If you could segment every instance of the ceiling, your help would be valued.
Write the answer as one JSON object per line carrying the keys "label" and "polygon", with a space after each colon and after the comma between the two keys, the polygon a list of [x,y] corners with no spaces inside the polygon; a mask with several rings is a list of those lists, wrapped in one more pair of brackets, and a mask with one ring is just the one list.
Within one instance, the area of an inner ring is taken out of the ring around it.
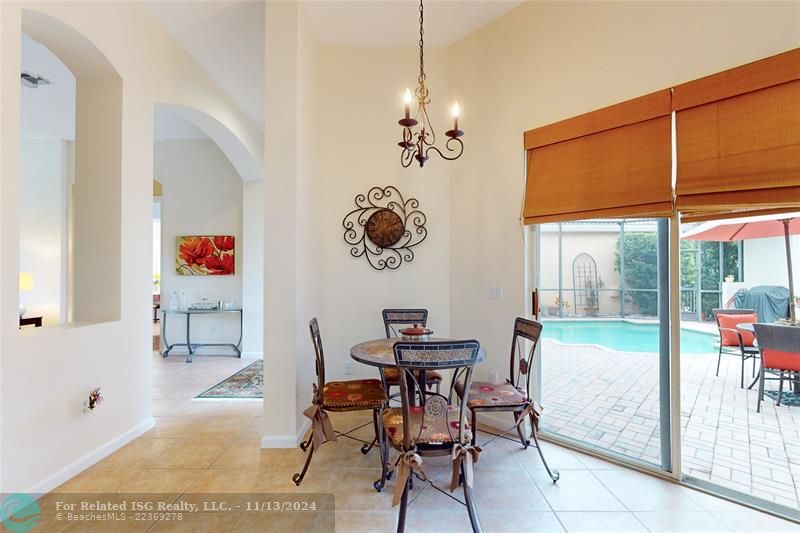
{"label": "ceiling", "polygon": [[147,2],[147,8],[172,37],[253,122],[258,127],[263,129],[264,47],[264,3],[260,1],[234,0],[185,1]]}
{"label": "ceiling", "polygon": [[[303,3],[305,13],[318,42],[323,45],[349,47],[416,47],[418,43],[418,0],[308,0]],[[519,0],[427,0],[424,5],[425,23],[425,42],[427,46],[447,46],[494,20],[523,2]]]}
{"label": "ceiling", "polygon": [[[147,2],[147,8],[174,39],[194,60],[229,96],[257,127],[263,129],[264,45],[264,0],[168,0]],[[416,47],[418,42],[418,0],[304,0],[302,9],[318,42],[327,46],[383,48],[392,47]],[[521,0],[427,0],[425,7],[425,41],[427,46],[447,46],[521,4]]]}

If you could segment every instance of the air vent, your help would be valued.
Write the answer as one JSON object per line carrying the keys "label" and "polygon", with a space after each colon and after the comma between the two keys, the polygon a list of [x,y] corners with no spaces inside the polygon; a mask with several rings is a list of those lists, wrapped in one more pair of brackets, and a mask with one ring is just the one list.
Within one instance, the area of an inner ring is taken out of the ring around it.
{"label": "air vent", "polygon": [[21,83],[26,87],[34,89],[40,86],[49,85],[52,83],[45,78],[39,75],[34,74],[27,72],[21,72]]}

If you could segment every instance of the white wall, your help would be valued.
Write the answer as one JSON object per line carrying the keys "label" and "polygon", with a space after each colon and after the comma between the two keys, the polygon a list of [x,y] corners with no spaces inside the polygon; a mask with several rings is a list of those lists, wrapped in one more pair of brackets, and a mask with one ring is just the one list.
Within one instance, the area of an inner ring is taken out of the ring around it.
{"label": "white wall", "polygon": [[[242,253],[244,242],[242,235],[242,180],[225,156],[212,140],[173,140],[156,142],[154,154],[155,179],[162,183],[161,212],[161,267],[162,307],[168,310],[171,294],[185,292],[187,304],[198,302],[205,296],[211,302],[233,298],[238,307],[242,302]],[[177,237],[188,235],[233,235],[235,239],[235,276],[190,276],[176,274]],[[215,314],[207,316],[192,316],[192,342],[237,343],[239,335],[239,317],[235,314]],[[168,342],[185,342],[186,329],[184,316],[168,315]],[[229,353],[223,347],[201,348],[197,353]],[[173,353],[185,353],[184,348]]]}
{"label": "white wall", "polygon": [[33,280],[33,291],[20,293],[20,302],[26,309],[26,316],[43,316],[43,325],[54,325],[66,320],[67,274],[67,202],[70,184],[70,142],[56,139],[24,139],[21,145],[20,222],[20,272],[31,273]]}
{"label": "white wall", "polygon": [[[4,2],[0,6],[0,71],[2,91],[0,105],[0,229],[4,250],[0,258],[0,331],[1,372],[2,492],[47,491],[149,428],[152,423],[150,399],[151,340],[152,244],[153,114],[156,103],[164,102],[201,110],[241,141],[258,165],[262,164],[263,136],[169,37],[139,3],[24,2],[25,6],[45,12],[75,29],[98,47],[123,79],[120,205],[121,219],[115,238],[120,242],[121,263],[114,275],[120,279],[119,316],[113,321],[91,325],[75,325],[18,332],[16,322],[18,300],[20,159],[20,66],[21,4]],[[106,401],[98,411],[90,416],[81,415],[81,401],[93,386],[100,386]],[[36,376],[37,394],[31,395],[30,382],[19,376]],[[92,46],[72,48],[73,60]]]}
{"label": "white wall", "polygon": [[[760,285],[776,285],[788,288],[788,276],[787,261],[784,237],[776,237],[761,239],[752,239],[744,242],[744,281],[747,287],[752,287]],[[790,237],[793,264],[795,292],[800,294],[800,235]]]}
{"label": "white wall", "polygon": [[[528,2],[449,48],[450,86],[462,105],[466,149],[463,157],[450,166],[453,183],[451,190],[451,333],[456,336],[476,336],[488,349],[489,361],[478,368],[476,379],[485,378],[492,369],[505,374],[513,317],[524,314],[529,296],[526,290],[525,251],[519,220],[524,188],[524,155],[522,144],[524,131],[800,46],[800,3],[736,3],[722,2],[684,3],[592,2],[548,3]],[[492,283],[504,286],[504,300],[490,300],[487,289]]]}
{"label": "white wall", "polygon": [[[324,48],[319,52],[319,93],[317,102],[318,152],[316,159],[316,187],[318,224],[321,246],[317,253],[323,267],[321,282],[320,328],[326,351],[326,371],[328,379],[344,379],[344,364],[353,360],[349,357],[350,346],[367,339],[385,336],[381,313],[384,308],[420,307],[429,309],[429,326],[438,335],[447,336],[450,331],[450,184],[449,163],[433,155],[422,170],[418,165],[404,169],[400,164],[400,147],[401,128],[397,123],[403,112],[402,96],[406,87],[412,88],[419,55],[412,49],[385,50]],[[394,270],[375,271],[363,258],[353,258],[343,238],[342,218],[356,207],[353,199],[359,194],[367,194],[372,187],[393,185],[408,199],[419,199],[419,208],[427,217],[428,237],[414,249],[415,259]],[[451,127],[449,112],[453,97],[447,83],[447,56],[443,50],[429,49],[425,56],[432,101],[430,109],[432,123],[440,134]],[[354,377],[377,377],[377,369],[354,363]],[[330,133],[353,127],[354,144],[345,141],[329,142],[337,136]],[[308,350],[312,346],[306,334]]]}
{"label": "white wall", "polygon": [[264,230],[263,226],[264,181],[245,181],[242,185],[242,244],[241,250],[242,300],[244,330],[242,344],[243,356],[259,358],[263,357],[263,349],[264,337],[263,333],[264,259]]}

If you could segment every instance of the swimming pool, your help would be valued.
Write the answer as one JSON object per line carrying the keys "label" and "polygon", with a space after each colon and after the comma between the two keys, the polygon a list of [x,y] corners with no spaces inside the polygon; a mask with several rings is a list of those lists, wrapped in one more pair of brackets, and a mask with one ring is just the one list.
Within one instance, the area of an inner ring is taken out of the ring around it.
{"label": "swimming pool", "polygon": [[[654,324],[642,324],[619,320],[543,320],[544,327],[542,333],[542,338],[548,338],[571,344],[596,344],[620,351],[658,353],[659,347],[658,325]],[[710,353],[717,352],[713,342],[719,338],[715,335],[681,328],[681,353],[693,354]]]}

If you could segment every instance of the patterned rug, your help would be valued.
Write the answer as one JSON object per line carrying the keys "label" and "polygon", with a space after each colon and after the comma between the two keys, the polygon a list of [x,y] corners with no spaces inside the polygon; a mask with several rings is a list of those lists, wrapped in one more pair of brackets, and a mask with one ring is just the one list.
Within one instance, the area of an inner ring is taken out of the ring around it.
{"label": "patterned rug", "polygon": [[[800,394],[796,393],[792,391],[785,390],[791,386],[785,383],[784,384],[784,391],[781,397],[781,405],[794,406],[800,406]],[[765,397],[771,398],[776,401],[778,396],[778,391],[774,390],[764,390]]]}
{"label": "patterned rug", "polygon": [[263,398],[263,360],[257,360],[232,376],[214,386],[197,396],[197,398],[236,398],[259,399]]}

